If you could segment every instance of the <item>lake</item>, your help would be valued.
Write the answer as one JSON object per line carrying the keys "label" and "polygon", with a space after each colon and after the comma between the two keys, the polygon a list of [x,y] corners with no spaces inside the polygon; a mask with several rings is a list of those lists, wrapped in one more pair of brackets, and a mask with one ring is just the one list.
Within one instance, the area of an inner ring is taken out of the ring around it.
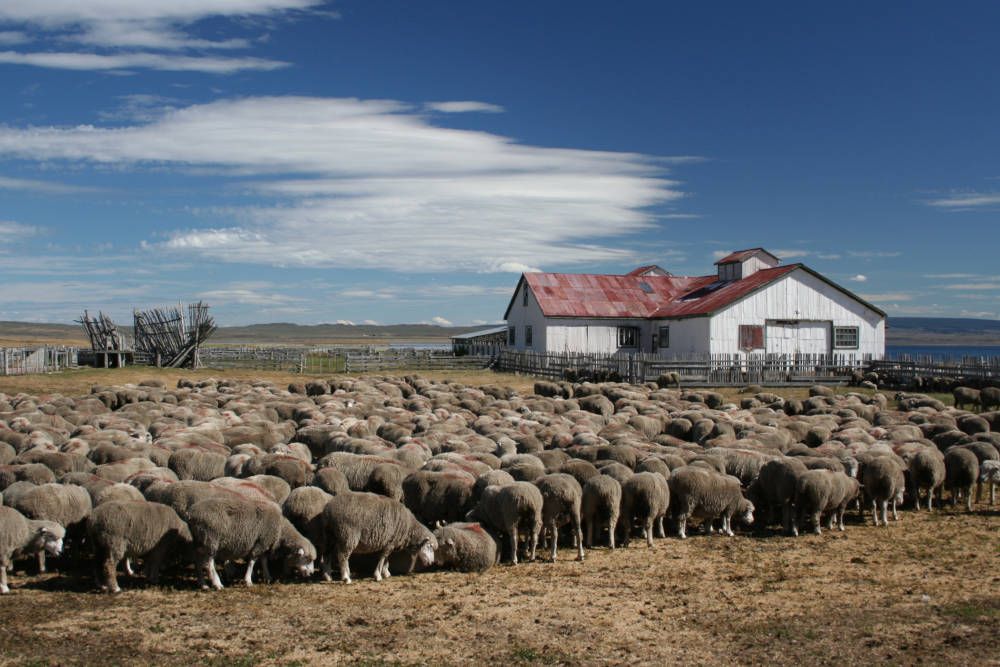
{"label": "lake", "polygon": [[967,357],[1000,357],[1000,346],[963,346],[941,345],[886,345],[886,356],[891,359],[901,355],[925,357],[926,356],[949,359]]}

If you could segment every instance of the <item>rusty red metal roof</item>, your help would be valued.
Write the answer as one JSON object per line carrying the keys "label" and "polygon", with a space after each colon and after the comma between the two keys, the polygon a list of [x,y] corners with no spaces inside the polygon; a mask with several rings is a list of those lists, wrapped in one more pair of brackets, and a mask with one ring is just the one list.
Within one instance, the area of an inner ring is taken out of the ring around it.
{"label": "rusty red metal roof", "polygon": [[655,275],[664,276],[671,276],[670,272],[657,265],[645,265],[636,268],[626,274],[626,275],[631,276]]}
{"label": "rusty red metal roof", "polygon": [[[844,293],[884,317],[884,312],[801,263],[757,270],[747,278],[720,282],[717,275],[689,277],[681,276],[538,273],[523,274],[518,285],[526,282],[545,316],[554,317],[669,319],[710,315],[800,268]],[[504,316],[508,317],[519,290],[515,290]]]}
{"label": "rusty red metal roof", "polygon": [[763,248],[758,247],[749,249],[735,251],[715,262],[716,265],[731,263],[736,262],[741,262],[754,255],[760,253],[764,253],[776,260],[780,262],[780,259]]}

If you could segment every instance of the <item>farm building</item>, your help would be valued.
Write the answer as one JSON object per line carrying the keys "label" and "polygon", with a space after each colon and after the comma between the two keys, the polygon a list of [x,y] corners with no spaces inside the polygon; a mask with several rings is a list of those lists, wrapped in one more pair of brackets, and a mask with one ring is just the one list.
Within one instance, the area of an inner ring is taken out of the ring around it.
{"label": "farm building", "polygon": [[885,313],[802,263],[781,265],[778,257],[760,247],[734,252],[716,262],[715,274],[695,277],[673,275],[658,266],[642,266],[624,275],[522,273],[505,314],[509,349],[577,353],[653,353],[669,357],[702,354],[841,354],[883,356],[885,347]]}

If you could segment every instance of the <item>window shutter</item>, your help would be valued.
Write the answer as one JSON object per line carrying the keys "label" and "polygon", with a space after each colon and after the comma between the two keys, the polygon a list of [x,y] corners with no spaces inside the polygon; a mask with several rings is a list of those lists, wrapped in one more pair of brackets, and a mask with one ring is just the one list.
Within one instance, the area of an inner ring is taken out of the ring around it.
{"label": "window shutter", "polygon": [[739,349],[744,350],[764,349],[764,329],[762,325],[740,325],[739,330]]}

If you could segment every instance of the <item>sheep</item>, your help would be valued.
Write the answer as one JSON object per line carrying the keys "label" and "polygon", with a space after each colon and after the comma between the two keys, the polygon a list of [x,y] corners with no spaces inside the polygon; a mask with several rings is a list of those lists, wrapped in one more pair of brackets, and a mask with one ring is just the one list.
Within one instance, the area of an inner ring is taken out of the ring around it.
{"label": "sheep", "polygon": [[318,468],[335,467],[343,472],[352,491],[364,491],[378,493],[399,501],[402,496],[402,482],[409,471],[396,461],[379,456],[354,454],[346,452],[334,452],[323,457],[318,463]]}
{"label": "sheep", "polygon": [[962,409],[966,406],[971,406],[974,408],[980,405],[981,395],[980,390],[968,387],[961,386],[955,388],[952,392],[954,400],[954,406],[958,409]]}
{"label": "sheep", "polygon": [[674,387],[680,390],[681,386],[681,375],[677,372],[666,372],[659,375],[656,380],[656,383],[659,388]]}
{"label": "sheep", "polygon": [[527,531],[529,539],[529,560],[535,560],[539,533],[542,527],[542,511],[544,500],[538,488],[529,482],[516,481],[506,486],[492,486],[485,489],[478,503],[467,515],[467,521],[478,521],[488,528],[507,538],[510,543],[512,564],[518,565],[519,534],[523,531]]}
{"label": "sheep", "polygon": [[377,582],[390,575],[387,560],[394,551],[405,551],[411,558],[411,563],[418,560],[424,567],[434,563],[434,553],[438,545],[433,533],[418,521],[411,511],[396,501],[381,495],[362,492],[350,492],[333,496],[322,512],[328,552],[322,563],[328,568],[335,561],[339,566],[341,582],[351,584],[349,558],[353,553],[378,555],[374,576]]}
{"label": "sheep", "polygon": [[945,452],[944,461],[946,471],[945,478],[945,486],[951,497],[951,505],[955,507],[959,495],[965,495],[967,511],[973,511],[973,490],[979,475],[979,461],[975,454],[967,449],[954,447]]}
{"label": "sheep", "polygon": [[905,467],[892,456],[875,456],[863,464],[860,470],[860,481],[864,490],[864,494],[871,503],[875,526],[880,526],[879,509],[881,507],[881,525],[888,526],[888,505],[892,504],[894,521],[899,521],[896,509],[897,504],[902,502],[905,485]]}
{"label": "sheep", "polygon": [[848,474],[840,472],[833,472],[833,484],[834,490],[830,498],[829,505],[828,528],[832,531],[835,527],[841,531],[845,531],[844,518],[848,505],[856,500],[860,494],[860,484],[856,478]]}
{"label": "sheep", "polygon": [[748,489],[748,497],[756,506],[769,508],[772,519],[776,510],[780,508],[782,516],[782,526],[786,533],[798,536],[798,523],[794,519],[794,504],[798,478],[808,470],[798,458],[784,457],[769,461],[763,465],[757,478]]}
{"label": "sheep", "polygon": [[821,518],[823,514],[829,514],[828,528],[832,530],[836,524],[843,531],[843,514],[848,503],[857,496],[859,489],[858,481],[842,472],[823,469],[811,469],[797,478],[795,503],[799,513],[798,523],[805,527],[806,523],[812,523],[814,533],[818,535],[822,533]]}
{"label": "sheep", "polygon": [[327,553],[323,525],[323,511],[326,505],[333,496],[318,487],[307,487],[303,486],[292,491],[282,506],[282,513],[302,535],[306,537],[314,546],[318,554],[323,555]]}
{"label": "sheep", "polygon": [[62,552],[65,531],[60,525],[50,521],[29,519],[15,509],[5,506],[0,506],[0,594],[10,593],[7,571],[12,567],[15,555],[27,556],[46,551],[51,554],[57,556]]}
{"label": "sheep", "polygon": [[28,464],[20,464],[0,466],[0,491],[18,481],[25,481],[37,485],[57,482],[53,472],[46,466],[39,463],[30,463]]}
{"label": "sheep", "polygon": [[662,522],[670,502],[670,490],[665,479],[659,473],[642,472],[632,475],[622,486],[622,496],[620,517],[624,524],[625,532],[621,546],[628,547],[634,522],[638,521],[642,526],[648,548],[653,546],[653,530],[655,525],[659,524],[662,538],[663,534]]}
{"label": "sheep", "polygon": [[754,506],[750,501],[743,497],[738,478],[717,473],[707,468],[688,466],[674,471],[669,483],[672,499],[671,507],[673,518],[677,521],[679,538],[686,539],[686,525],[689,518],[702,518],[710,523],[717,518],[722,518],[722,533],[732,536],[731,522],[733,515],[738,515],[742,522],[749,525],[753,523]]}
{"label": "sheep", "polygon": [[492,536],[478,523],[456,522],[438,528],[433,532],[438,544],[434,557],[434,564],[439,567],[465,572],[483,573],[498,562],[498,547]]}
{"label": "sheep", "polygon": [[99,491],[93,499],[93,504],[95,507],[106,502],[125,500],[143,501],[145,499],[141,492],[134,486],[123,483],[115,483]]}
{"label": "sheep", "polygon": [[994,505],[996,494],[996,488],[1000,483],[1000,461],[992,460],[989,460],[980,462],[980,473],[977,481],[981,485],[989,483],[990,487],[990,495],[989,504]]}
{"label": "sheep", "polygon": [[918,511],[920,507],[920,493],[925,487],[928,491],[927,500],[927,510],[931,511],[933,507],[933,498],[934,494],[944,482],[946,472],[943,459],[936,449],[926,447],[914,455],[909,462],[908,469],[913,497],[913,508]]}
{"label": "sheep", "polygon": [[560,466],[559,471],[560,472],[572,475],[582,486],[593,476],[599,474],[598,470],[591,462],[580,459],[571,458]]}
{"label": "sheep", "polygon": [[349,491],[350,487],[346,477],[338,468],[327,468],[319,469],[314,475],[312,484],[330,494],[333,495],[344,492]]}
{"label": "sheep", "polygon": [[210,481],[217,478],[225,476],[227,457],[220,453],[191,447],[175,451],[170,455],[167,466],[176,473],[179,479],[185,480]]}
{"label": "sheep", "polygon": [[[45,484],[26,488],[22,492],[15,494],[8,493],[6,503],[30,519],[51,521],[59,524],[72,536],[76,537],[82,531],[83,523],[90,514],[93,506],[89,493],[81,487],[73,485]],[[39,572],[46,572],[45,551],[38,551]]]}
{"label": "sheep", "polygon": [[277,504],[260,502],[235,497],[203,499],[190,507],[187,521],[194,545],[199,585],[208,589],[205,579],[206,573],[213,588],[220,591],[223,586],[215,566],[217,560],[223,562],[236,558],[246,559],[247,565],[243,579],[246,586],[253,586],[252,575],[256,562],[279,548],[288,535],[301,544],[292,550],[295,559],[293,564],[303,576],[312,574],[316,551],[305,546],[305,539],[282,515]]}
{"label": "sheep", "polygon": [[575,478],[566,473],[553,473],[534,480],[543,497],[542,517],[543,525],[549,531],[551,542],[551,560],[555,562],[557,555],[557,548],[559,528],[567,523],[571,523],[577,551],[577,561],[583,561],[585,557],[581,524],[581,510],[582,488]]}
{"label": "sheep", "polygon": [[605,475],[595,475],[586,481],[582,488],[581,517],[587,527],[586,547],[593,547],[594,530],[607,529],[609,536],[609,545],[611,549],[615,549],[615,529],[619,520],[622,492],[621,485],[615,478]]}
{"label": "sheep", "polygon": [[177,544],[191,544],[192,536],[187,525],[172,508],[159,503],[144,501],[112,501],[99,505],[87,520],[87,533],[99,565],[98,584],[102,590],[117,594],[121,590],[117,581],[117,565],[124,558],[141,558],[145,559],[146,575],[151,583],[157,583],[161,566],[166,556],[172,552]]}
{"label": "sheep", "polygon": [[462,519],[473,506],[475,495],[476,479],[469,473],[458,471],[435,471],[419,470],[407,476],[402,482],[403,504],[422,522],[429,525],[440,521],[453,522]]}
{"label": "sheep", "polygon": [[996,408],[1000,409],[1000,387],[984,387],[980,392],[980,406],[983,412],[988,411],[992,408]]}

